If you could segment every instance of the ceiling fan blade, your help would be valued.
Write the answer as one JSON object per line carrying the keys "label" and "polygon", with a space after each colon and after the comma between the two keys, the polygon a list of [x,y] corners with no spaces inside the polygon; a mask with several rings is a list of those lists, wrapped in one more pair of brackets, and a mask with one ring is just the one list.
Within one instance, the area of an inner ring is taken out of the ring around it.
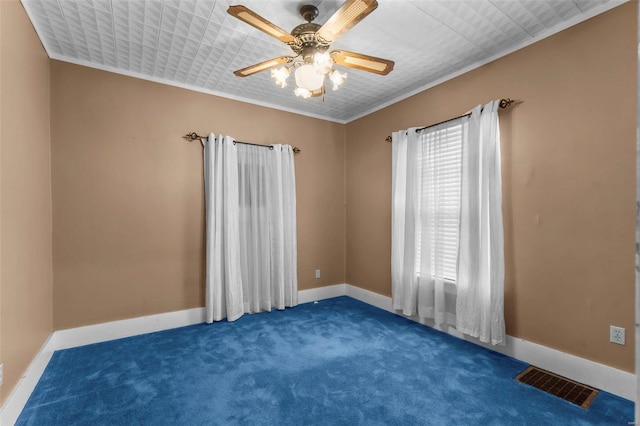
{"label": "ceiling fan blade", "polygon": [[293,36],[269,21],[242,5],[233,5],[228,8],[227,12],[231,15],[244,22],[262,31],[271,36],[276,38],[285,43],[289,43],[295,40]]}
{"label": "ceiling fan blade", "polygon": [[386,75],[393,70],[394,65],[394,61],[384,59],[352,52],[336,50],[330,53],[331,57],[336,64],[381,75]]}
{"label": "ceiling fan blade", "polygon": [[243,77],[249,76],[257,73],[292,61],[295,57],[285,56],[276,58],[256,64],[250,66],[236,71],[234,73],[236,76]]}
{"label": "ceiling fan blade", "polygon": [[379,6],[376,0],[347,0],[317,32],[316,34],[318,38],[327,43],[332,43],[342,34],[354,26]]}

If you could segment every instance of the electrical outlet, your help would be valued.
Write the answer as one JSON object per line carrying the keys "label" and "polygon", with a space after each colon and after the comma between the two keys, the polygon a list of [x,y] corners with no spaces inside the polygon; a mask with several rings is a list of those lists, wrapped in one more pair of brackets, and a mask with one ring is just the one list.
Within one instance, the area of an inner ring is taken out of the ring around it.
{"label": "electrical outlet", "polygon": [[318,269],[316,269],[315,272],[315,278],[318,279],[321,277],[321,271]]}
{"label": "electrical outlet", "polygon": [[610,342],[622,345],[625,345],[625,328],[613,326],[610,326]]}

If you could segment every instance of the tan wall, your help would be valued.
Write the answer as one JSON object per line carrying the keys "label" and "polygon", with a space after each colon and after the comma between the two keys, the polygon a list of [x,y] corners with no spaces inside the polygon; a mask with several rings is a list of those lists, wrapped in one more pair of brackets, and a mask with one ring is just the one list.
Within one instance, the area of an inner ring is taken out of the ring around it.
{"label": "tan wall", "polygon": [[[391,145],[383,141],[392,131],[437,122],[463,113],[479,103],[502,97],[511,97],[522,102],[500,113],[502,136],[503,198],[506,267],[505,314],[508,334],[632,372],[634,368],[634,214],[637,23],[637,2],[631,2],[494,62],[347,125],[347,282],[386,295],[390,295]],[[608,342],[610,324],[626,327],[627,346],[619,346]]]}
{"label": "tan wall", "polygon": [[[296,158],[298,221],[298,269],[300,290],[345,282],[345,202],[344,173],[345,125],[333,123],[60,62],[52,60],[52,153],[54,246],[54,328],[59,329],[204,306],[204,227],[202,149],[200,143],[186,141],[180,137],[190,131],[230,134],[239,140],[265,144],[286,143],[300,147],[303,151]],[[314,269],[322,269],[322,279],[314,279]]]}
{"label": "tan wall", "polygon": [[0,6],[0,32],[1,82],[0,115],[2,122],[0,133],[0,192],[1,196],[0,223],[1,242],[0,247],[0,291],[2,295],[0,310],[2,361],[4,365],[4,383],[2,387],[2,403],[7,398],[23,373],[52,330],[51,184],[50,145],[49,60],[20,3],[16,1],[1,1]]}

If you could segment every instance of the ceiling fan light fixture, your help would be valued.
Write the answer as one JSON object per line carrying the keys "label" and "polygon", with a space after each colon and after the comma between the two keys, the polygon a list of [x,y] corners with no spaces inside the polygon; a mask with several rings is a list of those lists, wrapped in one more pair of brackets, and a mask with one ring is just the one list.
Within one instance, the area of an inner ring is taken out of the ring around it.
{"label": "ceiling fan light fixture", "polygon": [[328,51],[332,43],[342,34],[350,29],[376,9],[378,5],[376,0],[345,0],[341,7],[322,25],[312,22],[318,15],[318,8],[312,4],[303,5],[299,10],[306,22],[297,26],[289,33],[242,5],[229,6],[227,12],[238,19],[283,42],[291,48],[296,56],[282,56],[234,71],[235,76],[246,77],[270,69],[272,78],[277,86],[281,88],[287,87],[287,79],[293,72],[295,81],[294,95],[305,98],[321,97],[323,101],[326,90],[325,81],[327,75],[333,84],[333,91],[338,90],[347,78],[347,74],[334,69],[334,64],[386,76],[393,68],[394,62],[389,60],[347,51],[339,50]]}
{"label": "ceiling fan light fixture", "polygon": [[317,74],[325,75],[331,71],[333,65],[333,61],[329,53],[325,52],[316,52],[313,57],[313,63]]}
{"label": "ceiling fan light fixture", "polygon": [[300,87],[296,87],[294,90],[294,94],[299,97],[306,98],[304,99],[310,98],[312,94],[311,91],[308,90]]}
{"label": "ceiling fan light fixture", "polygon": [[279,68],[271,70],[271,76],[274,80],[276,85],[284,89],[287,85],[287,79],[290,74],[289,68],[285,67],[281,67]]}
{"label": "ceiling fan light fixture", "polygon": [[323,86],[324,82],[324,75],[317,73],[315,68],[313,64],[305,64],[296,68],[294,75],[295,75],[296,87],[304,89],[309,92],[313,92],[319,89]]}
{"label": "ceiling fan light fixture", "polygon": [[333,91],[338,90],[338,89],[345,81],[347,77],[347,73],[342,73],[336,69],[333,69],[329,75],[329,77],[333,84]]}

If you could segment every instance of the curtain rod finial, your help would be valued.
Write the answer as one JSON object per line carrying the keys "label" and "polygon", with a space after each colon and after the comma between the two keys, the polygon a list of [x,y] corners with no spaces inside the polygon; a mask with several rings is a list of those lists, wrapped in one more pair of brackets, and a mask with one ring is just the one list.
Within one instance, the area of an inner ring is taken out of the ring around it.
{"label": "curtain rod finial", "polygon": [[198,140],[203,138],[203,137],[194,132],[190,132],[182,137],[190,141]]}
{"label": "curtain rod finial", "polygon": [[509,98],[504,98],[506,99],[501,99],[499,103],[499,107],[504,109],[511,105],[511,104],[515,101]]}

